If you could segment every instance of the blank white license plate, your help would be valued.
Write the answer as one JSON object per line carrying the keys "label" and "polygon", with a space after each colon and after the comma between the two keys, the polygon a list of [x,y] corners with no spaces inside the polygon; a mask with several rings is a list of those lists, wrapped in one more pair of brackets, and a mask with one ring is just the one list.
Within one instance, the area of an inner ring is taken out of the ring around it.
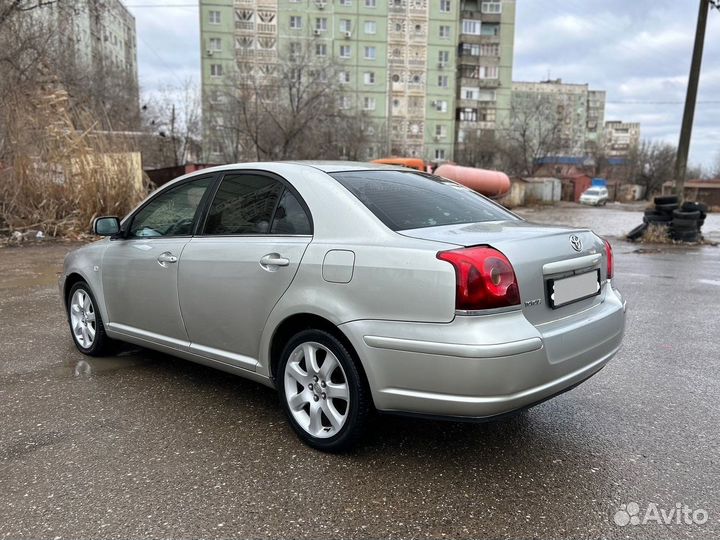
{"label": "blank white license plate", "polygon": [[568,304],[598,295],[600,292],[600,270],[581,274],[566,278],[548,281],[548,289],[551,308],[558,308]]}

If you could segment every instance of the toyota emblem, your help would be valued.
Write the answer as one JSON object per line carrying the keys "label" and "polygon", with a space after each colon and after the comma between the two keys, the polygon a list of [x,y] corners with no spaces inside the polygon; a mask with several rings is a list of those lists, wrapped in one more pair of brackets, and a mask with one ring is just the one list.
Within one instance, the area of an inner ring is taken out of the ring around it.
{"label": "toyota emblem", "polygon": [[573,249],[577,252],[583,251],[582,250],[582,242],[579,236],[574,234],[570,236],[570,242]]}

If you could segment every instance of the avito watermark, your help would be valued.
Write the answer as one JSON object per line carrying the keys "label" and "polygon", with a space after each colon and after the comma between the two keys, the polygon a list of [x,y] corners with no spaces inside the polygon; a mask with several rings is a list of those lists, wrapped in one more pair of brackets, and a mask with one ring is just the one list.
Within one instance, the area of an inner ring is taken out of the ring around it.
{"label": "avito watermark", "polygon": [[688,525],[702,525],[708,521],[709,517],[708,512],[702,508],[694,509],[682,503],[676,503],[672,508],[664,508],[653,502],[649,502],[643,513],[639,503],[631,501],[626,504],[621,504],[619,508],[613,516],[613,520],[616,525],[623,527],[629,525],[633,526],[638,525],[658,524],[661,525],[683,524]]}

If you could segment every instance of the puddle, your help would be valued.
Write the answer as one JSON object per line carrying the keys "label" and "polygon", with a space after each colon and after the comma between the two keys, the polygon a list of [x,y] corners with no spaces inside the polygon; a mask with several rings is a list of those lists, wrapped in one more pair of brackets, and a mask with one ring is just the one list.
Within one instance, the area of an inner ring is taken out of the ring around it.
{"label": "puddle", "polygon": [[53,365],[50,369],[54,375],[63,378],[69,377],[83,379],[104,375],[125,369],[131,369],[136,367],[153,363],[154,359],[140,357],[136,355],[137,351],[123,352],[116,356],[95,358],[89,357],[68,361]]}

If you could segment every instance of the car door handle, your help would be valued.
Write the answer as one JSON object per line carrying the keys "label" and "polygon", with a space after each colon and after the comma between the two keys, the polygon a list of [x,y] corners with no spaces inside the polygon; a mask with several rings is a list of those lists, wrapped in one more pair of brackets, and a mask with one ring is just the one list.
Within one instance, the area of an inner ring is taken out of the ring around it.
{"label": "car door handle", "polygon": [[260,259],[260,265],[263,267],[281,267],[288,266],[290,262],[289,259],[285,258],[280,255],[276,253],[271,253],[264,256]]}
{"label": "car door handle", "polygon": [[171,252],[164,252],[159,255],[157,259],[158,263],[162,266],[166,266],[166,264],[171,263],[177,263],[178,259],[176,255],[175,257]]}

